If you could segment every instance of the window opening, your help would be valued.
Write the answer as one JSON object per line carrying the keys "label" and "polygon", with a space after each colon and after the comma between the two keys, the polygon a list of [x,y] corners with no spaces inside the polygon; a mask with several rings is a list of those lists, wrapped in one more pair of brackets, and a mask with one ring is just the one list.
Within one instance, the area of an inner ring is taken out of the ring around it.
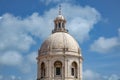
{"label": "window opening", "polygon": [[60,67],[56,67],[56,75],[61,75],[61,72]]}
{"label": "window opening", "polygon": [[61,27],[61,23],[59,23],[59,29]]}
{"label": "window opening", "polygon": [[71,68],[71,75],[74,76],[74,68]]}

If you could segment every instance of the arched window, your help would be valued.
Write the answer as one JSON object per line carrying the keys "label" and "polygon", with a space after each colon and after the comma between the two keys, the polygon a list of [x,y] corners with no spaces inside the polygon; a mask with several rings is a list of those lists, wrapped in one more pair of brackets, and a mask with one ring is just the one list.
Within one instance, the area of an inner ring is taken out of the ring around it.
{"label": "arched window", "polygon": [[77,67],[77,63],[75,62],[72,63],[71,71],[71,75],[75,77],[76,79],[77,77],[77,70],[78,72]]}
{"label": "arched window", "polygon": [[60,61],[56,61],[54,64],[54,71],[55,69],[54,73],[55,71],[55,76],[61,76],[62,74],[62,63]]}
{"label": "arched window", "polygon": [[43,61],[41,64],[41,78],[45,78],[45,70],[46,72],[45,67],[45,63]]}
{"label": "arched window", "polygon": [[59,21],[58,27],[61,28],[61,23]]}
{"label": "arched window", "polygon": [[57,23],[55,23],[55,31],[57,28]]}

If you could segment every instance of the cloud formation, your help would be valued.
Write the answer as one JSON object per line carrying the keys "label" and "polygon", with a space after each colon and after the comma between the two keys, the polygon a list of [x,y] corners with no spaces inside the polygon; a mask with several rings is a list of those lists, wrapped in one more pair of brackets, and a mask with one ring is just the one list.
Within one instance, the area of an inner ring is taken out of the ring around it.
{"label": "cloud formation", "polygon": [[27,56],[28,60],[32,63],[36,63],[37,52],[33,52],[28,55]]}
{"label": "cloud formation", "polygon": [[44,5],[48,5],[52,3],[58,4],[63,3],[67,3],[76,1],[77,0],[72,1],[74,0],[40,0],[40,2],[46,4]]}
{"label": "cloud formation", "polygon": [[118,30],[119,37],[120,39],[120,27]]}
{"label": "cloud formation", "polygon": [[0,64],[8,65],[13,66],[15,66],[21,64],[22,60],[23,57],[17,52],[13,51],[10,51],[3,54],[0,54]]}
{"label": "cloud formation", "polygon": [[18,77],[14,75],[6,76],[0,75],[0,80],[22,80],[21,77]]}
{"label": "cloud formation", "polygon": [[102,53],[105,53],[111,51],[111,49],[119,45],[119,43],[117,39],[118,38],[109,38],[107,39],[103,37],[100,37],[99,39],[94,42],[91,46],[91,50],[94,51]]}
{"label": "cloud formation", "polygon": [[79,6],[76,6],[63,4],[63,6],[64,8],[65,6],[65,10],[63,7],[63,12],[66,17],[68,23],[67,24],[68,30],[70,31],[70,35],[71,33],[78,41],[82,43],[84,41],[88,40],[90,36],[89,35],[90,31],[93,29],[95,24],[99,21],[101,16],[99,12],[94,8],[92,8],[88,6],[83,7]]}
{"label": "cloud formation", "polygon": [[0,20],[0,39],[1,37],[0,42],[0,51],[13,50],[13,49],[16,50],[24,51],[29,50],[30,46],[34,43],[35,43],[33,39],[28,33],[28,30],[26,33],[25,29],[26,25],[25,27],[24,21],[23,21],[17,17],[14,16],[10,14],[5,14],[1,17],[3,18]]}
{"label": "cloud formation", "polygon": [[[101,53],[107,53],[113,50],[118,47],[120,47],[120,40],[119,36],[117,37],[113,37],[111,38],[99,37],[97,40],[96,39],[90,47],[91,51],[93,51]],[[118,28],[118,30],[119,30],[119,29]],[[119,35],[119,32],[118,33]]]}
{"label": "cloud formation", "polygon": [[91,70],[85,70],[83,73],[83,80],[119,80],[120,78],[118,75],[114,74],[113,74],[109,76],[102,75],[98,73]]}
{"label": "cloud formation", "polygon": [[[0,52],[2,51],[11,50],[24,51],[28,51],[32,45],[34,45],[36,42],[32,36],[37,37],[41,39],[43,39],[49,35],[47,34],[50,34],[52,29],[54,25],[53,20],[57,14],[57,8],[53,8],[48,11],[42,16],[41,17],[38,13],[34,13],[30,16],[22,19],[21,17],[17,17],[11,14],[4,14],[0,20]],[[93,27],[93,26],[99,19],[100,15],[95,9],[88,6],[84,7],[71,5],[69,4],[62,4],[64,8],[63,11],[64,14],[67,20],[68,21],[67,26],[71,34],[75,36],[79,41],[80,42],[82,42],[88,38],[89,38],[89,33]],[[70,13],[72,14],[69,14]]]}

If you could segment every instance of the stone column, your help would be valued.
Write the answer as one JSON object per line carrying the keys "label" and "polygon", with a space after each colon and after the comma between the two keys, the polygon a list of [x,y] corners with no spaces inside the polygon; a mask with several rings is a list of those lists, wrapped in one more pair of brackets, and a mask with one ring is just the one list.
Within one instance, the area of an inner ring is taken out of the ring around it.
{"label": "stone column", "polygon": [[37,70],[37,75],[38,77],[36,78],[40,79],[41,77],[41,69],[40,71],[41,67],[41,63],[42,62],[38,61]]}
{"label": "stone column", "polygon": [[79,73],[80,77],[79,75],[80,80],[82,80],[82,62],[81,58],[79,62],[80,66],[80,75]]}

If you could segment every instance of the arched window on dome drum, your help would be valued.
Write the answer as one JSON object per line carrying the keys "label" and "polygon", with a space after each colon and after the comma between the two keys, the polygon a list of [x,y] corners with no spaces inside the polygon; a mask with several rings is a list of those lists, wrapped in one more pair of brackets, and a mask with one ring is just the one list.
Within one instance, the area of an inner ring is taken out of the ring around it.
{"label": "arched window on dome drum", "polygon": [[62,62],[58,61],[57,60],[54,64],[54,72],[55,74],[53,75],[61,77],[62,73]]}
{"label": "arched window on dome drum", "polygon": [[42,62],[41,67],[41,78],[45,78],[45,73],[46,75],[45,70],[46,72],[45,68],[45,64],[46,63]]}
{"label": "arched window on dome drum", "polygon": [[77,63],[75,62],[73,62],[71,66],[71,75],[75,77],[73,78],[77,78],[78,77],[77,74],[78,73],[77,70],[78,72],[77,67]]}

